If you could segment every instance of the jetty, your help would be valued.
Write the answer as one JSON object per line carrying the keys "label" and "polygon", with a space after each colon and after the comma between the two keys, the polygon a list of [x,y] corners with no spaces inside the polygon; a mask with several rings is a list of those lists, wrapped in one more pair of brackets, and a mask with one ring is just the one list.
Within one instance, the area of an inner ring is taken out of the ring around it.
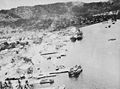
{"label": "jetty", "polygon": [[62,69],[60,70],[51,72],[48,74],[56,74],[67,73],[71,70],[67,69]]}
{"label": "jetty", "polygon": [[43,53],[40,55],[48,55],[57,54],[59,52],[51,52],[47,53]]}

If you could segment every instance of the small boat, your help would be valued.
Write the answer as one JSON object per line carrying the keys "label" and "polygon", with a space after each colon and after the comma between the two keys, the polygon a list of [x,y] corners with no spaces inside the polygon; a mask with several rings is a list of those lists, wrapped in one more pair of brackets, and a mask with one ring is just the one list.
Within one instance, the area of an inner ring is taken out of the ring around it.
{"label": "small boat", "polygon": [[113,39],[109,39],[108,41],[115,41],[117,39],[115,38],[111,38]]}
{"label": "small boat", "polygon": [[54,82],[54,80],[52,79],[43,79],[45,80],[41,80],[40,83],[41,84],[48,84],[46,83],[53,84]]}
{"label": "small boat", "polygon": [[80,74],[83,70],[81,66],[79,65],[80,66],[77,65],[72,68],[70,68],[70,71],[68,73],[70,78],[73,77],[78,78]]}

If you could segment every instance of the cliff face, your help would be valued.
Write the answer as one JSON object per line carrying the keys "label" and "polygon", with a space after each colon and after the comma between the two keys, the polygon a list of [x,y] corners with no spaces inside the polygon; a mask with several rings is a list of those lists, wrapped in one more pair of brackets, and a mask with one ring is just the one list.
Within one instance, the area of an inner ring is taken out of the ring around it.
{"label": "cliff face", "polygon": [[45,5],[27,6],[23,6],[15,8],[13,8],[9,10],[1,10],[0,13],[0,26],[3,27],[10,26],[8,27],[16,28],[21,27],[19,28],[28,29],[44,29],[52,27],[56,28],[56,23],[60,23],[57,25],[64,25],[65,23],[65,26],[61,26],[59,27],[64,27],[72,25],[76,25],[77,21],[77,20],[85,18],[91,16],[95,14],[98,14],[106,12],[120,10],[120,1],[118,0],[112,0],[112,4],[111,2],[106,2],[88,3],[74,2],[62,3],[58,3]]}

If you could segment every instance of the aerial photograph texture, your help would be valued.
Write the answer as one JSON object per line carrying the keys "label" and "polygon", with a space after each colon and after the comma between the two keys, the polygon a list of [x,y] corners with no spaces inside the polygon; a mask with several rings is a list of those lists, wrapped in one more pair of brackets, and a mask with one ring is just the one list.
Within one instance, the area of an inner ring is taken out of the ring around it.
{"label": "aerial photograph texture", "polygon": [[0,89],[120,89],[120,0],[0,0]]}

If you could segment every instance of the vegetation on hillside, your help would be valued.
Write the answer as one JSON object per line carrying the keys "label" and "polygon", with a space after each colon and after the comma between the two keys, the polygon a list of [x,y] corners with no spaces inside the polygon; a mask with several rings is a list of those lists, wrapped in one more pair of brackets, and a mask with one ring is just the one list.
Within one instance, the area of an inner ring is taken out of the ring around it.
{"label": "vegetation on hillside", "polygon": [[[0,13],[0,27],[8,27],[8,26],[12,28],[19,28],[17,27],[27,30],[36,29],[40,30],[41,29],[47,29],[49,28],[55,30],[60,30],[61,28],[65,28],[69,26],[80,26],[85,25],[92,24],[100,22],[105,21],[112,18],[119,19],[120,19],[120,1],[118,0],[111,0],[107,2],[96,2],[88,3],[74,4],[73,2],[63,3],[59,3],[44,5],[28,6],[24,6],[16,8],[15,8],[8,10],[1,10]],[[108,14],[112,12],[113,14],[109,15]],[[118,13],[117,14],[113,13],[114,12]],[[98,16],[96,15],[99,14]],[[106,18],[107,16],[107,20]],[[115,16],[116,15],[116,18]]]}

